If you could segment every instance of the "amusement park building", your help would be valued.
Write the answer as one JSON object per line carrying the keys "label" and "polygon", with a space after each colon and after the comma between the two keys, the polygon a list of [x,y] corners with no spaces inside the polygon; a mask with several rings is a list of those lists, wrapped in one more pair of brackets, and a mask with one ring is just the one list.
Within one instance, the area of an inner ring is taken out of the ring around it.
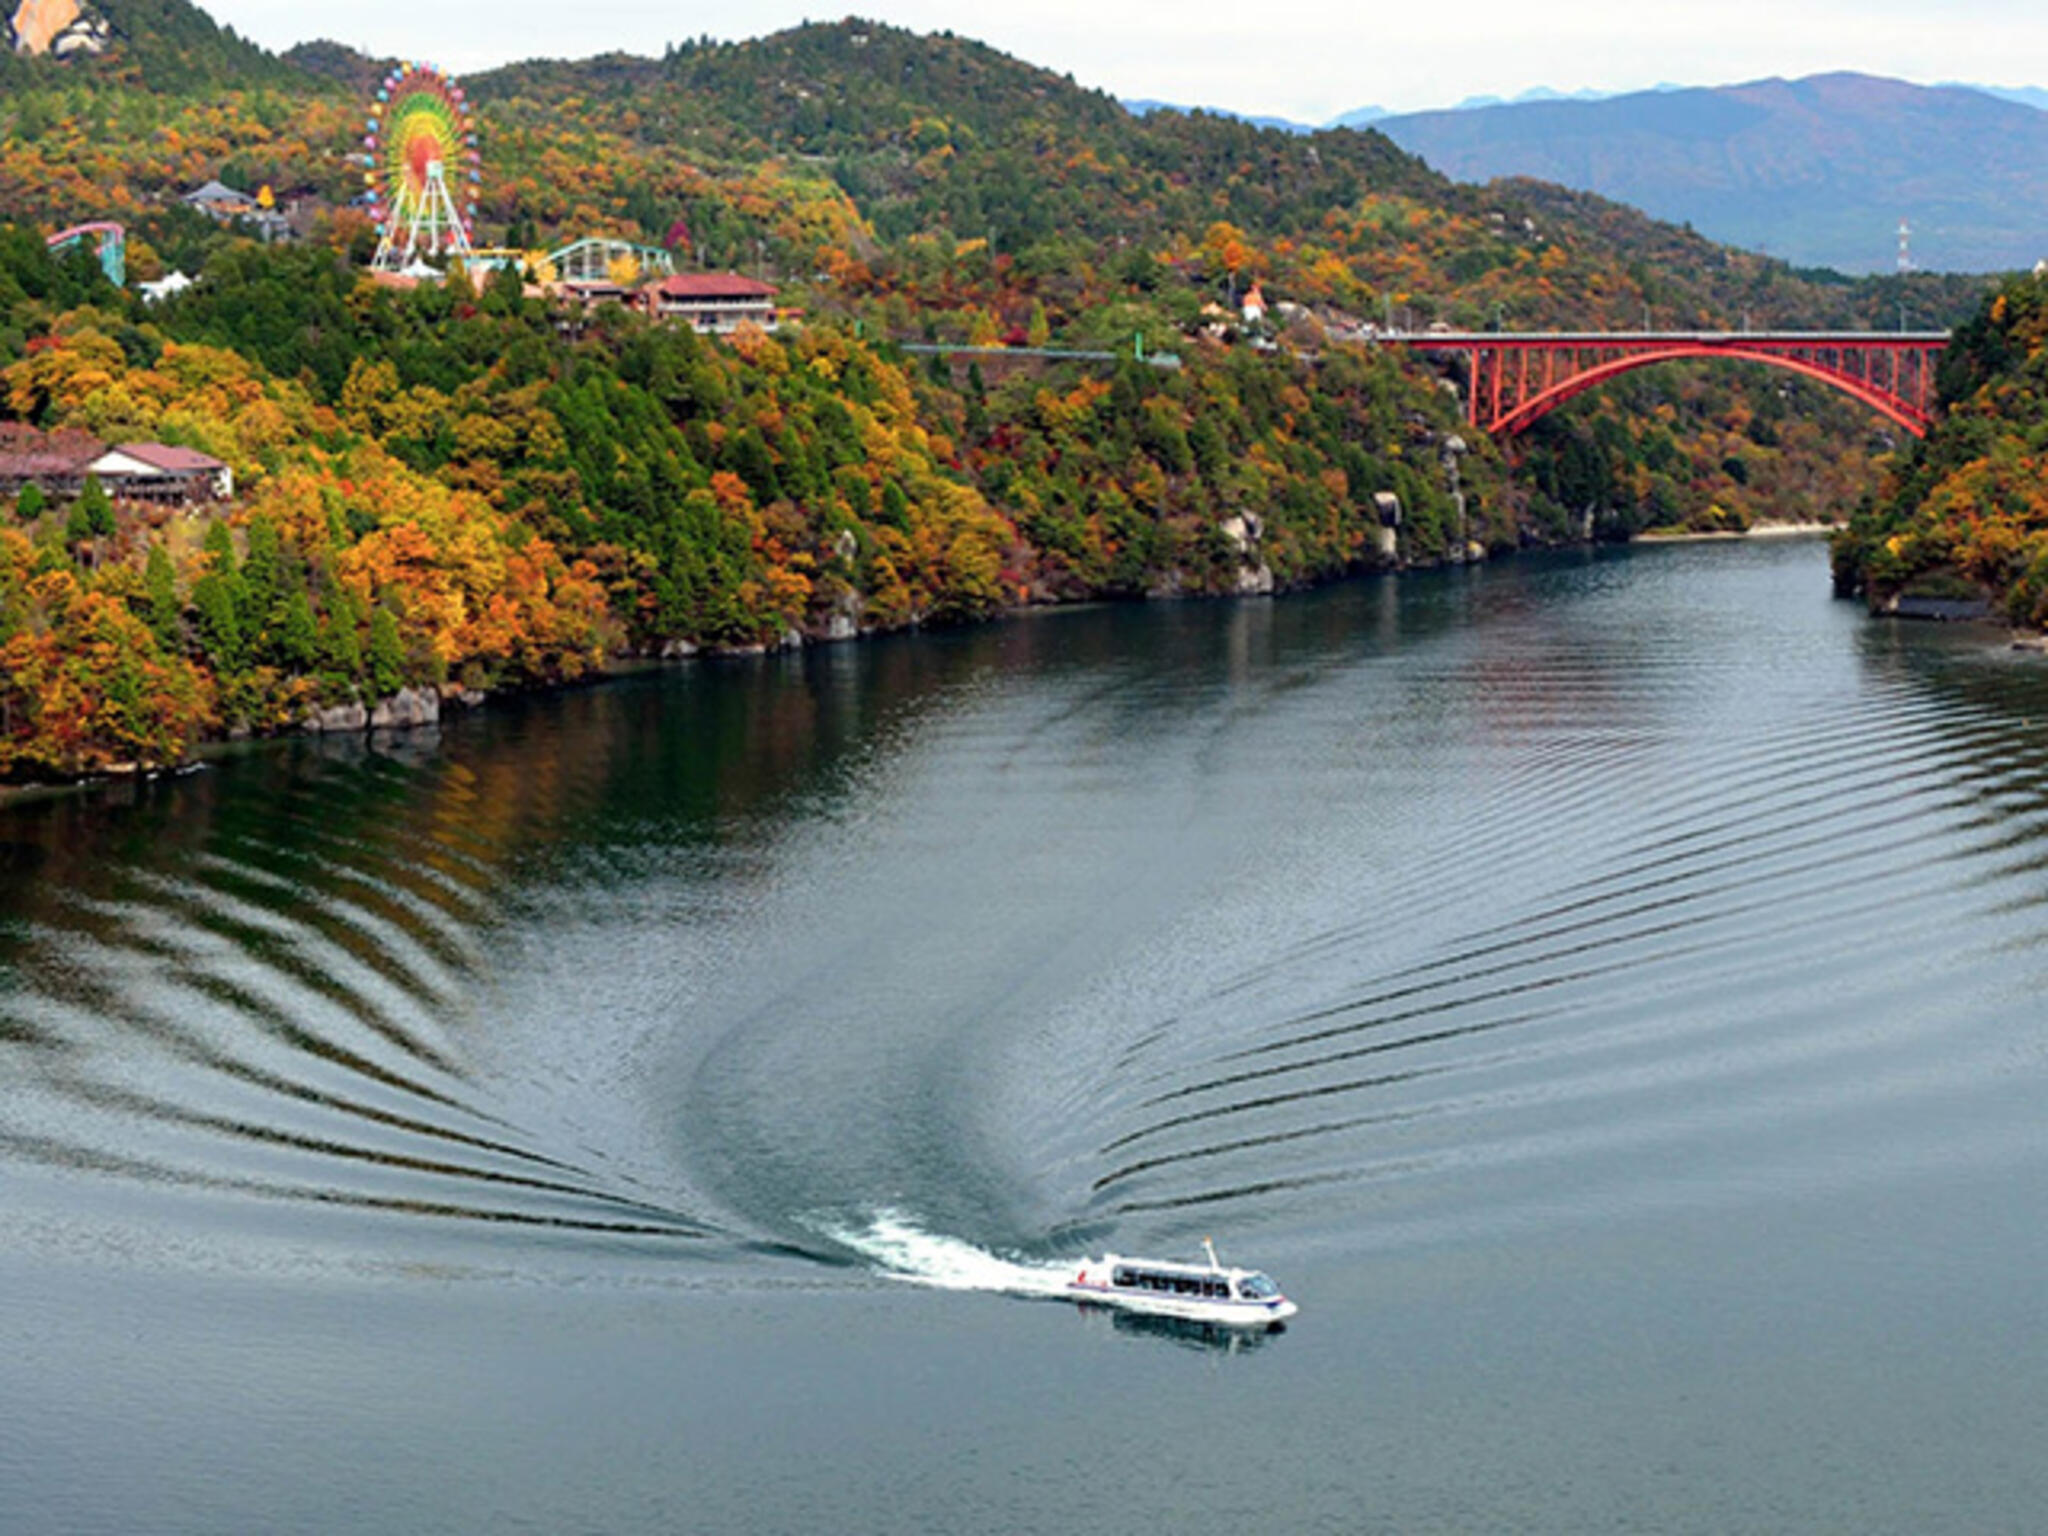
{"label": "amusement park building", "polygon": [[289,239],[292,233],[285,215],[261,204],[257,198],[229,187],[217,180],[211,180],[181,196],[181,202],[223,223],[241,220],[254,227],[266,242]]}
{"label": "amusement park building", "polygon": [[637,302],[637,295],[630,286],[607,280],[595,281],[571,281],[561,284],[561,292],[575,299],[588,309],[607,302],[630,306]]}
{"label": "amusement park building", "polygon": [[674,274],[644,288],[641,295],[651,317],[686,321],[699,331],[726,335],[747,321],[770,329],[776,321],[775,298],[778,290],[770,284],[736,274]]}

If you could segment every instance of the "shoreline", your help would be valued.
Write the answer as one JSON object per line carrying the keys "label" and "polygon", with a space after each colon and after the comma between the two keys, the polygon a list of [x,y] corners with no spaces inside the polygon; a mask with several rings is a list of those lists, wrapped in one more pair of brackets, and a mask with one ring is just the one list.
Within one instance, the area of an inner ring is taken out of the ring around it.
{"label": "shoreline", "polygon": [[1628,543],[1649,545],[1718,542],[1737,542],[1749,540],[1829,537],[1847,525],[1842,523],[1801,522],[1778,520],[1760,520],[1744,530],[1647,530],[1634,536]]}
{"label": "shoreline", "polygon": [[[184,763],[126,772],[103,770],[74,777],[0,784],[0,811],[105,785],[136,786],[203,771],[215,757],[257,741],[285,741],[299,737],[400,735],[441,723],[439,719],[366,726],[359,730],[290,730],[254,737],[217,736],[194,743],[193,756]],[[891,629],[859,630],[849,635],[803,638],[800,642],[729,647],[679,646],[670,654],[629,652],[608,661],[592,675],[576,680],[500,691],[506,696],[591,686],[689,661],[731,661],[924,632],[927,627],[915,624]],[[1621,547],[1815,538],[1831,535],[1841,524],[1766,520],[1743,531],[1673,531],[1640,533]],[[979,623],[998,622],[1080,606],[1124,601],[1153,602],[1160,599],[1089,598],[1078,602],[1025,603],[999,610]],[[1396,574],[1445,568],[1440,563],[1385,571],[1354,571],[1260,595],[1281,597],[1368,575]],[[2009,630],[2009,649],[2048,654],[2048,637]],[[484,706],[494,694],[460,700],[463,714]],[[1216,593],[1201,597],[1224,599],[1252,594]]]}

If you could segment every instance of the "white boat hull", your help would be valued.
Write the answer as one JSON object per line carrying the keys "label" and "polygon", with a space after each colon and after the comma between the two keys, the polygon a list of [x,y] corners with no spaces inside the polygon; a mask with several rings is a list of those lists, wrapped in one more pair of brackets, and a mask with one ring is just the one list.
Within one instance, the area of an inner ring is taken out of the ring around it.
{"label": "white boat hull", "polygon": [[1297,1305],[1283,1297],[1262,1301],[1219,1300],[1123,1289],[1093,1279],[1070,1281],[1065,1292],[1076,1300],[1120,1308],[1132,1312],[1239,1328],[1264,1328],[1283,1322],[1298,1313]]}

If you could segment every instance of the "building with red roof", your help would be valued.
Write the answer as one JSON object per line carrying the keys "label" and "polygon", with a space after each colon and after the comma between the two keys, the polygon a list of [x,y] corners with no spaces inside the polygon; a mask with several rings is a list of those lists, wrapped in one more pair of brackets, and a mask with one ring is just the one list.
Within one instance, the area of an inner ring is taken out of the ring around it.
{"label": "building with red roof", "polygon": [[66,499],[80,494],[90,463],[106,449],[98,438],[74,429],[59,429],[46,433],[22,423],[0,422],[0,497],[13,498],[30,482],[50,497]]}
{"label": "building with red roof", "polygon": [[777,289],[772,285],[734,273],[675,274],[643,288],[641,297],[652,317],[685,321],[701,332],[725,335],[748,321],[768,329],[775,324]]}
{"label": "building with red roof", "polygon": [[193,449],[157,443],[126,443],[106,450],[85,467],[117,498],[183,504],[204,500],[228,500],[234,493],[231,467],[219,460]]}

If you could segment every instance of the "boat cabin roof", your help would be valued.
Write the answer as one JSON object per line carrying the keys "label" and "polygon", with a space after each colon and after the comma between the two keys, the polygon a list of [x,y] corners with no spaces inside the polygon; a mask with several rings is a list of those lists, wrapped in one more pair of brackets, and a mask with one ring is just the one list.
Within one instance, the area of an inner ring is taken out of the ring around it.
{"label": "boat cabin roof", "polygon": [[1210,1278],[1235,1279],[1257,1275],[1259,1271],[1232,1266],[1211,1265],[1205,1262],[1192,1262],[1145,1259],[1109,1253],[1104,1256],[1103,1264],[1107,1267],[1141,1269],[1147,1272],[1190,1278]]}

